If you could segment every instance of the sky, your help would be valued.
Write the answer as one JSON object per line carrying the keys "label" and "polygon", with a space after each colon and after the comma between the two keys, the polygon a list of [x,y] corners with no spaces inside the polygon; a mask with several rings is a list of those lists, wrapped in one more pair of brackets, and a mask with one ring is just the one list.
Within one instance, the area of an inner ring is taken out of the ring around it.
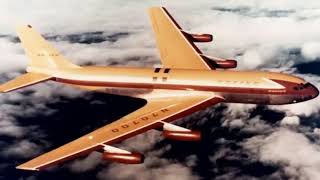
{"label": "sky", "polygon": [[[237,104],[220,104],[195,113],[174,123],[184,127],[201,130],[204,137],[202,141],[197,143],[171,141],[164,139],[159,131],[152,130],[114,145],[124,149],[143,153],[146,158],[144,164],[134,165],[127,165],[112,163],[101,160],[101,154],[93,152],[87,157],[68,162],[41,172],[28,172],[14,169],[14,167],[43,153],[58,147],[117,119],[143,106],[144,101],[140,99],[92,92],[86,92],[53,82],[47,82],[16,91],[0,95],[0,180],[85,179],[107,180],[146,179],[180,179],[187,180],[208,179],[227,180],[231,179],[240,180],[270,179],[277,180],[317,180],[320,176],[320,98],[292,105],[276,106],[269,106]],[[2,0],[0,8],[0,83],[4,82],[25,72],[27,59],[15,33],[15,26],[22,24],[30,24],[42,34],[72,62],[82,65],[153,67],[161,65],[147,11],[149,6],[165,6],[185,31],[213,34],[213,42],[198,45],[205,55],[238,59],[238,70],[259,70],[289,73],[303,78],[320,87],[320,32],[320,0],[270,0],[266,1],[256,0],[193,0],[187,1],[177,0],[165,1],[117,0],[57,1],[39,0],[20,1]]]}

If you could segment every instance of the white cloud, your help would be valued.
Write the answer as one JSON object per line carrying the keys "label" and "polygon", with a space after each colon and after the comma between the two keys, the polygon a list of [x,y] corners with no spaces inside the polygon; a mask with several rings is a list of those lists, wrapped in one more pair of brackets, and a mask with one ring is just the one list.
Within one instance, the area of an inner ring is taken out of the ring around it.
{"label": "white cloud", "polygon": [[252,49],[248,49],[244,54],[241,60],[242,60],[242,64],[244,64],[244,66],[249,68],[251,69],[255,68],[264,63],[264,62],[260,55],[257,51],[258,50]]}
{"label": "white cloud", "polygon": [[147,167],[148,162],[145,162],[145,164],[137,165],[132,165],[129,167],[126,165],[113,164],[108,168],[102,171],[98,174],[98,178],[102,180],[111,178],[117,180],[122,180],[130,178],[134,180],[145,179],[149,179],[160,180],[164,179],[173,180],[179,179],[188,180],[192,180],[199,179],[197,176],[193,175],[189,168],[183,165],[172,162],[165,160],[161,160],[157,158],[153,158],[145,161],[153,161],[148,163],[151,165]]}
{"label": "white cloud", "polygon": [[298,116],[287,116],[283,118],[280,123],[282,125],[287,125],[296,126],[300,124],[300,120]]}
{"label": "white cloud", "polygon": [[244,126],[244,122],[240,119],[235,119],[237,120],[232,120],[229,125],[231,129],[232,128],[242,128]]}
{"label": "white cloud", "polygon": [[319,57],[320,57],[320,42],[305,42],[307,43],[303,44],[302,49],[302,54],[306,59],[310,59],[313,60]]}
{"label": "white cloud", "polygon": [[313,132],[318,135],[320,135],[320,128],[315,128]]}
{"label": "white cloud", "polygon": [[97,165],[101,162],[102,158],[101,154],[97,152],[93,152],[88,155],[88,156],[83,159],[77,159],[69,164],[68,166],[71,170],[72,171],[78,173],[83,173],[87,171],[91,170],[97,167]]}
{"label": "white cloud", "polygon": [[12,121],[8,120],[3,120],[1,121],[0,122],[0,135],[6,136],[19,137],[23,136],[27,131],[26,128],[21,127],[16,124],[12,119]]}
{"label": "white cloud", "polygon": [[248,119],[250,115],[250,112],[254,110],[256,107],[256,105],[252,104],[247,104],[233,103],[229,103],[231,104],[227,104],[227,109],[224,110],[223,114],[226,119],[233,119],[237,118]]}
{"label": "white cloud", "polygon": [[[123,29],[138,29],[145,26],[144,25],[147,20],[147,16],[142,16],[146,13],[145,9],[155,3],[156,1],[145,2],[137,1],[130,1],[132,2],[124,1],[120,2],[115,0],[108,1],[108,3],[102,0],[94,1],[79,2],[75,0],[66,1],[60,0],[48,3],[49,2],[38,0],[33,0],[26,2],[17,3],[9,0],[4,0],[0,9],[0,13],[2,32],[13,34],[13,27],[20,23],[29,23],[44,30],[51,32],[68,33],[81,32],[90,30],[95,31],[105,30],[110,31],[120,31]],[[130,24],[130,27],[128,22],[135,22]]]}
{"label": "white cloud", "polygon": [[1,151],[1,156],[12,157],[18,157],[29,158],[40,153],[42,149],[40,146],[27,140],[22,140],[6,148]]}
{"label": "white cloud", "polygon": [[273,10],[282,9],[307,9],[318,8],[320,7],[320,3],[318,1],[310,0],[306,0],[305,2],[294,0],[284,0],[280,1],[272,0],[268,1],[250,0],[235,0],[223,1],[223,2],[216,0],[216,2],[217,6],[221,6],[233,8],[236,7],[248,7],[262,9],[269,9]]}
{"label": "white cloud", "polygon": [[284,167],[284,171],[289,177],[298,179],[315,180],[320,176],[320,150],[319,146],[313,144],[302,134],[291,131],[286,129],[280,128],[269,136],[265,137],[266,138],[256,137],[252,138],[247,141],[244,146],[257,154],[260,160],[267,163],[276,164]]}
{"label": "white cloud", "polygon": [[18,70],[21,70],[25,68],[27,64],[27,59],[25,55],[24,55],[21,47],[20,44],[15,44],[4,38],[0,38],[0,54],[1,52],[0,61],[0,72],[10,72]]}
{"label": "white cloud", "polygon": [[140,134],[136,136],[122,142],[120,147],[122,147],[128,150],[132,151],[136,151],[141,152],[150,151],[154,146],[154,145],[164,139],[163,138],[161,135],[161,132],[160,132],[156,130],[151,130],[145,133],[141,134]]}

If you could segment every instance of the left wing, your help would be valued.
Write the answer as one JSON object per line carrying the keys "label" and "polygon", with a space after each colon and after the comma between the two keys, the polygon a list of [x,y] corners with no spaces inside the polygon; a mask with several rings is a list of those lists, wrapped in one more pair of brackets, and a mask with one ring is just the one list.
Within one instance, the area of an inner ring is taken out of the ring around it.
{"label": "left wing", "polygon": [[94,131],[80,138],[54,150],[44,154],[36,158],[17,167],[18,169],[33,170],[39,170],[51,165],[71,159],[81,155],[85,155],[93,151],[102,151],[104,146],[112,144],[154,128],[162,127],[167,122],[180,118],[186,115],[213,104],[216,104],[223,101],[223,98],[217,96],[212,93],[191,91],[175,91],[155,90],[154,92],[144,97],[147,101],[147,104],[143,107],[132,113],[112,123]]}
{"label": "left wing", "polygon": [[38,83],[48,80],[50,80],[52,77],[48,75],[33,73],[26,73],[22,75],[21,75],[14,79],[5,83],[0,85],[0,92],[7,92],[11,91],[28,86]]}

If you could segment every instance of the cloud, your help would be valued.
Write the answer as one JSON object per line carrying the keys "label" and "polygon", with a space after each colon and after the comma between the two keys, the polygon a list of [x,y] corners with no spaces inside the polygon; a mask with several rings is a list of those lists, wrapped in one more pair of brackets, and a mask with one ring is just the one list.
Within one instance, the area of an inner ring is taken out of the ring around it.
{"label": "cloud", "polygon": [[313,132],[318,135],[320,134],[320,129],[319,128],[315,128]]}
{"label": "cloud", "polygon": [[239,119],[235,119],[237,120],[232,120],[229,125],[230,128],[241,128],[245,125],[244,124],[243,120]]}
{"label": "cloud", "polygon": [[21,46],[20,48],[20,44],[15,44],[9,41],[8,39],[4,38],[0,38],[0,53],[2,54],[0,58],[0,72],[10,72],[18,70],[21,70],[25,68],[27,64],[27,59],[25,55],[24,55]]}
{"label": "cloud", "polygon": [[189,168],[183,165],[178,163],[170,162],[166,160],[155,158],[147,158],[145,164],[139,165],[132,165],[128,169],[128,165],[124,165],[114,164],[108,168],[102,171],[98,174],[98,178],[103,180],[104,179],[108,179],[111,177],[117,180],[128,179],[128,178],[136,180],[141,179],[151,179],[160,180],[165,179],[172,180],[179,179],[192,180],[199,179],[197,176],[193,175]]}
{"label": "cloud", "polygon": [[288,116],[284,118],[283,118],[280,123],[282,124],[280,125],[287,125],[291,126],[289,125],[295,126],[300,124],[300,120],[298,116]]}
{"label": "cloud", "polygon": [[101,161],[102,158],[100,153],[96,152],[93,152],[88,155],[88,156],[83,159],[77,159],[70,164],[69,165],[70,170],[76,173],[83,173],[87,171],[91,170],[97,167]]}
{"label": "cloud", "polygon": [[245,66],[246,67],[250,68],[251,69],[255,68],[262,64],[264,62],[261,56],[257,51],[256,49],[250,49],[246,51],[245,52],[243,56],[242,61],[242,62]]}
{"label": "cloud", "polygon": [[0,121],[0,134],[4,136],[8,136],[19,137],[24,136],[27,130],[24,128],[17,125],[12,119],[12,121],[8,120],[10,121],[1,120],[3,121]]}
{"label": "cloud", "polygon": [[29,158],[34,156],[40,153],[42,149],[40,146],[34,143],[27,140],[22,140],[4,149],[0,152],[1,156],[10,157],[16,157]]}
{"label": "cloud", "polygon": [[320,158],[320,150],[318,145],[313,144],[302,134],[291,131],[287,129],[280,128],[269,136],[265,137],[255,137],[250,139],[246,142],[245,147],[249,149],[254,151],[258,156],[260,160],[266,163],[277,164],[283,167],[285,174],[291,178],[302,179],[316,180],[320,176],[319,172]]}
{"label": "cloud", "polygon": [[309,42],[305,43],[302,47],[302,52],[303,56],[307,59],[309,59],[313,60],[319,57],[320,57],[320,42]]}

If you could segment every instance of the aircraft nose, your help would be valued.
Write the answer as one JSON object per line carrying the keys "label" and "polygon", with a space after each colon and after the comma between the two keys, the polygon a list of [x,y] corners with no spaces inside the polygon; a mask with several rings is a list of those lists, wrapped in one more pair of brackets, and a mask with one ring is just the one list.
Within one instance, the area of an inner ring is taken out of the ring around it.
{"label": "aircraft nose", "polygon": [[313,85],[311,85],[312,91],[311,89],[312,93],[312,97],[315,98],[319,95],[319,90]]}
{"label": "aircraft nose", "polygon": [[310,83],[308,83],[304,85],[307,89],[308,94],[307,92],[308,96],[309,94],[310,99],[316,98],[319,94],[319,90],[313,85]]}

